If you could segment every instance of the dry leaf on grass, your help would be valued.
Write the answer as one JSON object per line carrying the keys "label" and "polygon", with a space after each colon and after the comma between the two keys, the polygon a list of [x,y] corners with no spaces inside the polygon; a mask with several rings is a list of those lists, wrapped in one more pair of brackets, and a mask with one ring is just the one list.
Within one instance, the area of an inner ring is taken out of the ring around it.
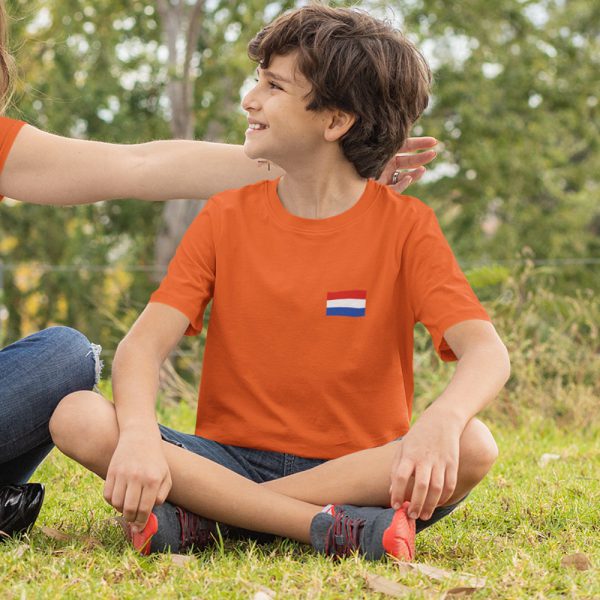
{"label": "dry leaf on grass", "polygon": [[456,587],[449,590],[442,596],[442,600],[450,597],[470,595],[482,588],[477,587],[465,586],[459,586],[461,587]]}
{"label": "dry leaf on grass", "polygon": [[541,467],[542,468],[547,466],[549,462],[557,460],[558,460],[562,457],[558,454],[550,453],[543,453],[538,462],[540,468]]}
{"label": "dry leaf on grass", "polygon": [[41,529],[42,533],[48,537],[55,540],[62,541],[70,541],[76,539],[75,536],[66,533],[54,528],[43,526]]}
{"label": "dry leaf on grass", "polygon": [[16,548],[15,547],[14,554],[16,558],[20,558],[24,555],[26,551],[30,549],[30,548],[29,544],[24,543],[20,543]]}
{"label": "dry leaf on grass", "polygon": [[254,594],[253,599],[254,600],[272,600],[275,596],[261,590],[259,590]]}
{"label": "dry leaf on grass", "polygon": [[580,553],[576,553],[564,556],[561,561],[561,567],[567,567],[574,568],[581,571],[587,570],[591,568],[591,562],[587,555]]}
{"label": "dry leaf on grass", "polygon": [[404,573],[408,573],[417,572],[427,576],[428,577],[435,580],[440,581],[450,578],[455,577],[456,573],[419,563],[411,563],[399,561],[395,561],[400,571]]}
{"label": "dry leaf on grass", "polygon": [[469,574],[450,571],[442,569],[421,563],[412,563],[396,561],[398,567],[403,573],[417,572],[437,581],[442,581],[450,579],[459,579],[465,588],[472,588],[477,589],[485,587],[486,583],[486,579]]}
{"label": "dry leaf on grass", "polygon": [[412,589],[397,582],[395,582],[379,575],[367,574],[366,579],[367,586],[373,591],[395,597],[405,597],[413,591]]}
{"label": "dry leaf on grass", "polygon": [[170,562],[175,565],[182,567],[189,563],[198,561],[193,555],[187,554],[170,554]]}
{"label": "dry leaf on grass", "polygon": [[259,590],[256,593],[254,599],[259,600],[258,596],[260,593],[260,597],[264,600],[273,600],[276,596],[276,592],[273,590],[265,586],[259,586]]}
{"label": "dry leaf on grass", "polygon": [[86,536],[66,533],[54,528],[43,526],[41,530],[47,537],[59,541],[77,541],[82,543],[87,547],[91,549],[100,546],[101,544],[100,540],[91,536],[87,535]]}

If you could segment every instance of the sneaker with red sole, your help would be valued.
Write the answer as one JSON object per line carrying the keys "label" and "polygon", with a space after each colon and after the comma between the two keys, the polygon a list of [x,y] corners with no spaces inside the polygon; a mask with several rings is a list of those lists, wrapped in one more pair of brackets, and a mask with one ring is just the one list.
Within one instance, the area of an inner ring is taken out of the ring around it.
{"label": "sneaker with red sole", "polygon": [[144,555],[163,552],[182,553],[190,550],[199,551],[207,547],[220,537],[216,522],[190,512],[178,506],[166,502],[154,508],[142,532],[133,532],[131,526],[127,526],[126,534],[133,547]]}
{"label": "sneaker with red sole", "polygon": [[329,556],[344,557],[357,553],[371,560],[379,559],[388,554],[400,560],[414,560],[415,549],[416,522],[407,515],[409,503],[405,502],[399,510],[370,507],[359,507],[347,505],[336,505],[333,510],[334,514],[320,513],[314,517],[311,526],[311,541],[316,550]]}

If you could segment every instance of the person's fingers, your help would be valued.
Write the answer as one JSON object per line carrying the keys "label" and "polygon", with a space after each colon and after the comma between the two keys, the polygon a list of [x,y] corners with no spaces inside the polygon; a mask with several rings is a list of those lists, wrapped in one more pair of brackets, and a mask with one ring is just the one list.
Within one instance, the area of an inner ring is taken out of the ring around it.
{"label": "person's fingers", "polygon": [[432,470],[431,475],[428,492],[419,517],[424,520],[428,520],[431,516],[434,510],[438,505],[444,486],[444,478],[445,470],[435,466]]}
{"label": "person's fingers", "polygon": [[442,505],[448,502],[451,497],[456,489],[457,479],[457,473],[458,469],[456,463],[449,463],[446,468],[445,478],[444,482],[444,486],[440,497],[439,504]]}
{"label": "person's fingers", "polygon": [[419,465],[415,470],[415,479],[409,509],[409,516],[412,518],[418,518],[421,514],[423,505],[427,496],[430,484],[431,474],[432,470],[430,465]]}
{"label": "person's fingers", "polygon": [[412,171],[410,171],[410,175],[412,180],[411,183],[414,183],[420,180],[427,171],[428,170],[424,167],[420,167]]}
{"label": "person's fingers", "polygon": [[402,194],[413,182],[413,178],[409,175],[404,175],[397,184],[391,186],[392,190],[397,193]]}
{"label": "person's fingers", "polygon": [[422,137],[411,137],[407,138],[405,142],[398,152],[412,152],[418,150],[422,150],[430,148],[434,146],[438,143],[438,139],[428,136]]}
{"label": "person's fingers", "polygon": [[425,167],[420,167],[418,168],[407,172],[400,175],[401,179],[399,179],[398,183],[390,186],[395,193],[401,194],[411,185],[420,180],[426,171]]}
{"label": "person's fingers", "polygon": [[432,150],[429,151],[412,154],[395,154],[395,165],[397,169],[413,169],[427,164],[437,157],[437,153]]}
{"label": "person's fingers", "polygon": [[115,479],[112,473],[109,469],[105,483],[103,492],[103,496],[106,502],[112,505],[112,501],[113,493],[114,489]]}
{"label": "person's fingers", "polygon": [[119,512],[123,513],[123,506],[125,498],[126,492],[126,481],[121,478],[115,478],[115,482],[112,490],[112,494],[110,498],[107,498],[107,501]]}
{"label": "person's fingers", "polygon": [[409,481],[414,471],[414,464],[410,461],[405,460],[400,462],[396,468],[392,471],[391,482],[391,507],[396,510],[400,508],[406,496],[406,489],[409,483]]}
{"label": "person's fingers", "polygon": [[169,474],[163,481],[157,493],[155,503],[156,505],[163,504],[166,500],[171,489],[172,483],[171,479]]}
{"label": "person's fingers", "polygon": [[144,486],[141,491],[137,511],[132,520],[132,528],[136,531],[142,531],[146,524],[149,516],[156,503],[157,490],[157,486]]}
{"label": "person's fingers", "polygon": [[122,510],[123,517],[128,521],[132,523],[135,521],[142,493],[142,487],[140,483],[131,479],[128,483],[125,494]]}

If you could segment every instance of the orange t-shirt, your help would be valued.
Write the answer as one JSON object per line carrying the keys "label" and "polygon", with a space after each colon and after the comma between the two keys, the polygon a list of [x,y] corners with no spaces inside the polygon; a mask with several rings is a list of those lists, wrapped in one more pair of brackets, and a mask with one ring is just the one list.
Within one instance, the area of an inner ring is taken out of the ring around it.
{"label": "orange t-shirt", "polygon": [[408,431],[413,397],[413,330],[416,322],[423,321],[432,336],[436,350],[445,361],[456,359],[442,336],[448,327],[468,319],[490,320],[460,270],[431,209],[413,197],[399,195],[371,180],[355,205],[339,215],[323,219],[304,219],[287,212],[277,196],[277,181],[265,181],[212,197],[186,232],[158,290],[151,297],[151,301],[171,305],[189,318],[188,336],[201,332],[205,307],[213,297],[198,404],[196,433],[221,443],[327,459],[387,443]]}
{"label": "orange t-shirt", "polygon": [[[20,130],[25,124],[25,122],[5,117],[0,116],[0,171],[2,171],[3,167],[13,145],[15,139]],[[3,201],[4,196],[0,195],[0,201]]]}

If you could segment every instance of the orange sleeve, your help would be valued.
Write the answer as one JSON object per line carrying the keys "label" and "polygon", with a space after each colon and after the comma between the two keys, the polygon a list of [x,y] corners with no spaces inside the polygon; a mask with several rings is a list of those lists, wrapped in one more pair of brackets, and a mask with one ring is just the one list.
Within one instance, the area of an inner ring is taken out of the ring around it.
{"label": "orange sleeve", "polygon": [[[0,171],[2,171],[3,167],[13,145],[15,139],[20,130],[26,123],[22,121],[0,116]],[[0,202],[4,197],[0,195]]]}
{"label": "orange sleeve", "polygon": [[186,315],[190,322],[185,335],[196,335],[202,331],[204,310],[213,295],[216,270],[216,259],[215,242],[219,225],[218,210],[211,198],[201,211],[185,233],[169,266],[168,271],[157,290],[151,295],[150,302],[157,302],[169,305]]}
{"label": "orange sleeve", "polygon": [[439,226],[433,210],[426,208],[418,217],[405,243],[405,258],[403,268],[405,285],[416,322],[422,322],[430,333],[436,350],[442,360],[447,361],[457,360],[443,336],[445,331],[452,326],[466,320],[477,319],[490,321],[490,318],[473,291],[461,270]]}

